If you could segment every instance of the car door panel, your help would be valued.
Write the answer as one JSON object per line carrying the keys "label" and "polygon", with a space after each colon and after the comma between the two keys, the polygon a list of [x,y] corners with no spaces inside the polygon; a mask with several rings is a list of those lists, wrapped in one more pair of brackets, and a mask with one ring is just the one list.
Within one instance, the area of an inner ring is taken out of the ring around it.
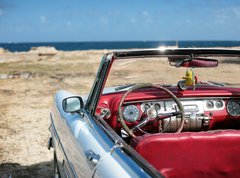
{"label": "car door panel", "polygon": [[56,129],[58,130],[58,134],[60,138],[60,141],[62,145],[64,154],[67,155],[67,159],[68,159],[74,173],[77,177],[81,177],[85,176],[89,177],[93,176],[94,168],[87,158],[87,152],[91,150],[101,157],[108,153],[113,145],[113,143],[109,141],[110,145],[105,143],[103,136],[99,136],[99,135],[96,131],[96,127],[92,126],[87,115],[88,114],[81,115],[78,113],[67,113],[63,111],[62,106],[62,100],[68,93],[63,92],[59,92],[56,96],[55,103],[56,101],[55,107],[52,108],[54,121],[56,123]]}
{"label": "car door panel", "polygon": [[[88,165],[87,165],[85,157],[81,147],[77,142],[73,134],[72,134],[70,126],[68,124],[66,119],[62,117],[62,116],[56,107],[55,109],[51,109],[54,111],[53,117],[54,123],[57,123],[56,128],[58,131],[59,138],[61,146],[61,151],[64,156],[60,155],[59,151],[56,151],[57,155],[57,157],[63,157],[63,160],[58,160],[63,163],[64,161],[64,168],[61,164],[62,169],[64,169],[64,171],[68,172],[68,175],[73,175],[73,177],[80,177],[84,176],[91,177],[92,173],[92,171],[90,170]],[[71,115],[67,116],[70,117],[67,119],[74,121],[77,116],[75,115]]]}
{"label": "car door panel", "polygon": [[150,177],[143,169],[139,169],[139,166],[127,155],[120,149],[122,148],[116,148],[109,156],[105,157],[105,159],[101,161],[101,163],[97,166],[95,176],[93,177],[111,177],[120,178],[125,177],[123,178],[132,177],[141,177],[145,178],[146,177]]}
{"label": "car door panel", "polygon": [[[81,160],[84,160],[82,164],[87,164],[89,169],[85,171],[91,172],[91,176],[93,175],[94,171],[96,165],[98,160],[99,160],[103,157],[109,152],[113,145],[113,143],[109,142],[105,142],[104,138],[101,136],[96,132],[96,128],[93,127],[89,121],[88,123],[88,119],[86,115],[82,116],[84,117],[80,117],[72,119],[69,116],[67,119],[67,124],[69,125],[71,132],[71,138],[73,139],[75,147],[77,151],[81,150]],[[76,163],[79,162],[75,157],[77,157],[73,154],[69,155],[70,158],[71,156],[71,160],[75,160],[73,163],[74,167],[78,170],[77,172],[82,175],[82,166]],[[90,152],[91,152],[99,157],[97,161],[96,159],[96,164],[92,163],[90,159],[88,160],[88,155],[86,155]]]}
{"label": "car door panel", "polygon": [[[67,113],[63,111],[62,106],[62,101],[65,96],[66,98],[66,93],[61,92],[57,94],[55,102],[56,104],[52,109],[52,116],[59,138],[59,144],[61,145],[63,156],[63,170],[72,177],[117,177],[121,176],[127,177],[131,177],[139,175],[148,175],[143,169],[126,154],[122,151],[116,147],[114,142],[95,121],[96,118],[92,117],[88,112],[83,109],[80,113]],[[118,151],[115,153],[116,149]],[[56,151],[57,153],[60,151]]]}

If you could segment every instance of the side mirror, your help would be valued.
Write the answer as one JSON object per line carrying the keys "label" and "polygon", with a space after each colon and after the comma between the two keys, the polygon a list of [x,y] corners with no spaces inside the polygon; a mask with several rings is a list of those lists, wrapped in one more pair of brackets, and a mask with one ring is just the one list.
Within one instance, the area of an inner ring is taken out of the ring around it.
{"label": "side mirror", "polygon": [[62,103],[63,110],[68,113],[71,113],[76,112],[83,108],[83,104],[84,106],[82,98],[78,96],[73,96],[71,97],[65,98]]}

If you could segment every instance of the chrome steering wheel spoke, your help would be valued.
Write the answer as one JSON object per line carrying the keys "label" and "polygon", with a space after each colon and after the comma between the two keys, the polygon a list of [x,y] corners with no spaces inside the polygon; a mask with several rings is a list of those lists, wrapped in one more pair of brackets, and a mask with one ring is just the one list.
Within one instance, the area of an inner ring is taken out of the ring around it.
{"label": "chrome steering wheel spoke", "polygon": [[161,119],[166,119],[170,117],[178,116],[179,115],[183,113],[180,111],[175,111],[177,112],[172,112],[168,113],[158,114],[158,119],[163,120]]}
{"label": "chrome steering wheel spoke", "polygon": [[144,119],[136,125],[131,128],[130,130],[134,131],[134,130],[142,127],[146,125],[150,119],[151,118],[147,117]]}

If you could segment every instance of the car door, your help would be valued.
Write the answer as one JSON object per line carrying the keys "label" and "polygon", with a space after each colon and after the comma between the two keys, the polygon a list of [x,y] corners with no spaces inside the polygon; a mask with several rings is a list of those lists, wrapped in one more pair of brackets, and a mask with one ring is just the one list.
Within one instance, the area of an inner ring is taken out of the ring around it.
{"label": "car door", "polygon": [[70,96],[70,94],[66,92],[58,92],[55,99],[55,103],[52,109],[51,117],[53,125],[59,138],[57,146],[55,146],[56,150],[55,150],[61,175],[64,177],[93,177],[97,169],[97,166],[99,166],[104,158],[108,156],[114,146],[114,142],[108,138],[106,134],[99,128],[93,120],[92,116],[84,110],[80,113],[67,113],[63,111],[62,104],[62,100],[68,96]]}
{"label": "car door", "polygon": [[59,169],[60,172],[62,177],[91,177],[93,173],[93,171],[86,162],[86,159],[84,151],[77,141],[74,132],[72,132],[72,128],[71,125],[76,124],[78,128],[85,124],[83,120],[76,114],[70,114],[64,115],[63,113],[59,112],[57,108],[54,109],[52,113],[52,118],[59,140],[57,144],[55,144],[55,151],[58,163]]}
{"label": "car door", "polygon": [[109,137],[109,133],[107,134],[108,130],[101,125],[98,121],[98,119],[93,116],[86,110],[82,108],[81,112],[69,113],[64,112],[62,106],[62,100],[70,95],[65,92],[59,92],[56,96],[55,103],[53,106],[51,114],[52,126],[56,132],[57,144],[55,144],[55,150],[59,167],[62,177],[149,177],[149,172],[145,171],[142,167],[127,154],[121,149],[122,145],[112,137]]}
{"label": "car door", "polygon": [[91,177],[94,171],[87,162],[85,154],[85,150],[83,149],[82,144],[88,140],[88,137],[81,138],[84,142],[79,143],[77,139],[78,133],[79,131],[83,132],[82,127],[86,128],[86,122],[84,117],[77,113],[67,113],[63,111],[62,104],[62,100],[67,97],[71,95],[70,93],[61,91],[56,94],[53,106],[51,110],[52,129],[53,143],[55,149],[55,153],[57,158],[58,167],[62,177]]}

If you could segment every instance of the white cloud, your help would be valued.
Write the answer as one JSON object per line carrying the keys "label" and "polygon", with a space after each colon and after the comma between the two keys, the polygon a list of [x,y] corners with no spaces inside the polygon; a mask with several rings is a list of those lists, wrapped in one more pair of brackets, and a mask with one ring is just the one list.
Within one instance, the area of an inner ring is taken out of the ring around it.
{"label": "white cloud", "polygon": [[66,24],[68,27],[72,26],[72,22],[71,21],[67,21]]}
{"label": "white cloud", "polygon": [[105,25],[108,24],[109,21],[108,20],[106,17],[101,17],[100,19],[100,23]]}
{"label": "white cloud", "polygon": [[119,16],[121,14],[118,10],[114,9],[116,10],[112,10],[107,13],[108,16]]}
{"label": "white cloud", "polygon": [[142,17],[144,21],[150,23],[152,20],[151,16],[148,11],[143,11],[142,13]]}
{"label": "white cloud", "polygon": [[232,18],[240,18],[240,7],[225,7],[227,8],[222,8],[217,10],[216,12],[215,10],[215,16],[214,23],[217,24],[224,24],[229,21],[231,21]]}
{"label": "white cloud", "polygon": [[147,11],[143,11],[142,14],[144,16],[149,16],[149,13]]}
{"label": "white cloud", "polygon": [[215,14],[214,24],[215,23],[216,24],[224,24],[227,20],[228,16],[227,13],[223,10],[222,9],[219,13]]}
{"label": "white cloud", "polygon": [[40,16],[40,22],[42,23],[46,23],[47,22],[47,18],[44,16]]}
{"label": "white cloud", "polygon": [[233,10],[234,14],[238,17],[240,18],[240,7],[234,7]]}
{"label": "white cloud", "polygon": [[133,17],[131,18],[130,19],[131,24],[132,23],[136,23],[138,21]]}
{"label": "white cloud", "polygon": [[186,19],[185,22],[185,24],[190,25],[192,24],[192,21],[188,19]]}

